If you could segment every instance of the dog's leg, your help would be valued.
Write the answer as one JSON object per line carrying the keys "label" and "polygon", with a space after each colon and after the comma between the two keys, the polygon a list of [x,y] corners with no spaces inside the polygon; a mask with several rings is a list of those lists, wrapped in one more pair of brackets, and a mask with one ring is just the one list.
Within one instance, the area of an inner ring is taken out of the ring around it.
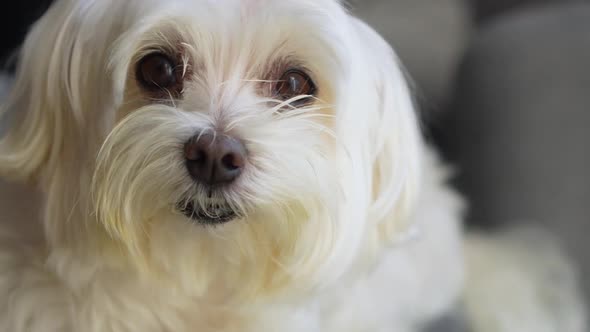
{"label": "dog's leg", "polygon": [[0,234],[0,300],[0,331],[21,332],[55,332],[72,331],[71,323],[71,300],[58,280],[47,270],[39,252],[35,251],[29,247],[24,246],[20,240],[4,234]]}
{"label": "dog's leg", "polygon": [[469,321],[474,332],[587,332],[585,312],[572,263],[568,259],[549,235],[533,229],[520,229],[487,237],[476,235],[468,235],[465,248],[468,268],[467,285],[465,293],[465,304]]}

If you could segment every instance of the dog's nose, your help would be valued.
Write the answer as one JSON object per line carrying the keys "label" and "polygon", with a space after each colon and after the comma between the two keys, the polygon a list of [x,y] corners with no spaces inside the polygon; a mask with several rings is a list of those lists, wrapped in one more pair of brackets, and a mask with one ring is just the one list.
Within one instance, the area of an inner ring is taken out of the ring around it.
{"label": "dog's nose", "polygon": [[226,135],[210,133],[201,133],[190,139],[185,145],[184,153],[189,174],[196,180],[207,185],[217,185],[230,183],[234,180],[241,174],[246,162],[247,153],[244,145],[240,140]]}

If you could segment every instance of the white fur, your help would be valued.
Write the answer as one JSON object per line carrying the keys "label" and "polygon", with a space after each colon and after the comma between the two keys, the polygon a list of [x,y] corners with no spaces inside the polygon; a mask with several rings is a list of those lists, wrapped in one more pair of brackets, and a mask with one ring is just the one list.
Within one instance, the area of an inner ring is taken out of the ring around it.
{"label": "white fur", "polygon": [[[9,224],[34,222],[30,220],[7,220],[0,244],[0,331],[200,331],[417,331],[430,321],[459,307],[464,284],[461,200],[445,185],[447,174],[424,145],[405,80],[392,50],[371,28],[351,16],[334,0],[128,0],[59,0],[35,26],[26,40],[14,88],[4,109],[14,112],[12,126],[0,142],[0,173],[10,179],[34,182],[45,195],[44,207],[41,213],[45,243],[36,246],[26,241],[26,234],[12,234]],[[197,225],[175,210],[178,202],[205,204],[203,190],[190,179],[184,167],[182,144],[198,131],[216,130],[239,137],[247,145],[249,162],[238,182],[211,198],[226,201],[244,213],[242,218],[214,228]],[[172,49],[181,54],[185,79],[183,96],[155,102],[143,97],[134,80],[134,63],[152,49]],[[310,70],[320,90],[316,103],[298,109],[261,95],[256,85],[267,79],[264,68],[274,61],[293,61]],[[575,280],[565,284],[561,305],[571,309],[556,315],[542,309],[531,309],[526,323],[516,329],[507,324],[494,331],[539,332],[530,326],[548,326],[558,318],[565,322],[545,331],[583,332],[583,309],[573,292]],[[500,313],[508,299],[486,295],[483,302],[469,290],[465,299],[475,327],[488,318],[480,308],[484,302]],[[517,270],[525,276],[546,270],[540,265],[508,265],[477,249],[485,240],[474,239],[473,251],[490,258],[490,264],[476,269]],[[540,301],[527,304],[535,308],[549,308],[550,304]],[[547,266],[546,271],[570,269],[565,265]],[[479,289],[488,287],[478,281],[465,283]],[[519,288],[508,293],[518,299]]]}

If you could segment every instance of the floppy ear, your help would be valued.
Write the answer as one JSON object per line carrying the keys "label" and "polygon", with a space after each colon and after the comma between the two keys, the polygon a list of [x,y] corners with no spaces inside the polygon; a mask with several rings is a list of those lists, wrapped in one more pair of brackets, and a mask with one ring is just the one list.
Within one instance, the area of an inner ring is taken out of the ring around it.
{"label": "floppy ear", "polygon": [[76,1],[62,0],[55,3],[49,10],[33,27],[29,33],[22,48],[15,81],[11,92],[1,107],[0,112],[2,121],[8,121],[6,133],[0,139],[0,175],[16,180],[39,180],[45,173],[55,169],[58,158],[62,157],[65,141],[86,130],[79,124],[84,123],[83,102],[96,103],[96,99],[87,100],[83,94],[89,82],[96,78],[95,73],[88,65],[82,67],[82,63],[93,63],[101,51],[89,46],[94,42],[80,37],[80,32],[86,24],[92,26],[94,20],[87,20],[94,1]]}
{"label": "floppy ear", "polygon": [[407,230],[412,218],[412,213],[419,189],[422,170],[421,165],[423,144],[421,136],[419,122],[407,83],[396,55],[388,43],[371,28],[355,18],[355,24],[365,51],[366,66],[373,84],[369,93],[374,100],[371,104],[369,129],[370,151],[372,166],[372,201],[369,211],[369,221],[375,223],[376,229],[375,235],[380,243],[393,240]]}

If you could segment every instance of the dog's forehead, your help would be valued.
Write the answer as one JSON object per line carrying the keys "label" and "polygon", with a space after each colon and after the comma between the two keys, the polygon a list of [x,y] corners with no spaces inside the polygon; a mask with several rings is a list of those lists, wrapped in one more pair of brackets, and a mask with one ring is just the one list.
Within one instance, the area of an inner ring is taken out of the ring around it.
{"label": "dog's forehead", "polygon": [[[258,13],[268,10],[282,10],[287,12],[292,11],[298,11],[305,10],[310,11],[329,10],[331,6],[335,5],[339,6],[340,2],[333,0],[236,0],[243,14],[248,15],[255,15]],[[217,0],[209,0],[213,2]]]}
{"label": "dog's forehead", "polygon": [[[212,52],[217,48],[229,45],[241,47],[245,51],[256,44],[257,49],[262,46],[267,49],[285,42],[304,39],[309,40],[315,37],[315,42],[327,42],[332,43],[342,31],[343,20],[348,16],[338,1],[334,0],[171,0],[167,2],[152,0],[155,5],[148,10],[147,16],[157,18],[150,21],[155,28],[150,32],[157,37],[162,36],[160,29],[163,25],[170,27],[167,31],[178,29],[188,36],[184,41],[196,47],[202,52]],[[140,15],[137,21],[141,26],[145,22]]]}
{"label": "dog's forehead", "polygon": [[166,3],[160,2],[166,6],[174,2],[181,5],[179,8],[185,6],[186,12],[192,13],[197,18],[201,18],[205,15],[211,18],[224,19],[234,18],[243,20],[256,18],[267,15],[280,15],[284,17],[296,17],[306,13],[311,14],[332,13],[341,9],[340,1],[336,0],[173,0]]}
{"label": "dog's forehead", "polygon": [[[240,7],[241,10],[243,14],[248,15],[253,15],[264,7],[266,0],[238,0],[234,2],[237,2],[236,6]],[[217,0],[209,0],[207,1],[219,3],[221,1]]]}
{"label": "dog's forehead", "polygon": [[[216,6],[220,6],[226,8],[233,7],[248,11],[253,11],[264,10],[264,8],[268,8],[273,7],[277,8],[281,6],[308,6],[312,4],[318,5],[320,6],[324,4],[339,4],[341,1],[333,0],[204,0],[210,5]],[[192,0],[193,2],[196,0]]]}

